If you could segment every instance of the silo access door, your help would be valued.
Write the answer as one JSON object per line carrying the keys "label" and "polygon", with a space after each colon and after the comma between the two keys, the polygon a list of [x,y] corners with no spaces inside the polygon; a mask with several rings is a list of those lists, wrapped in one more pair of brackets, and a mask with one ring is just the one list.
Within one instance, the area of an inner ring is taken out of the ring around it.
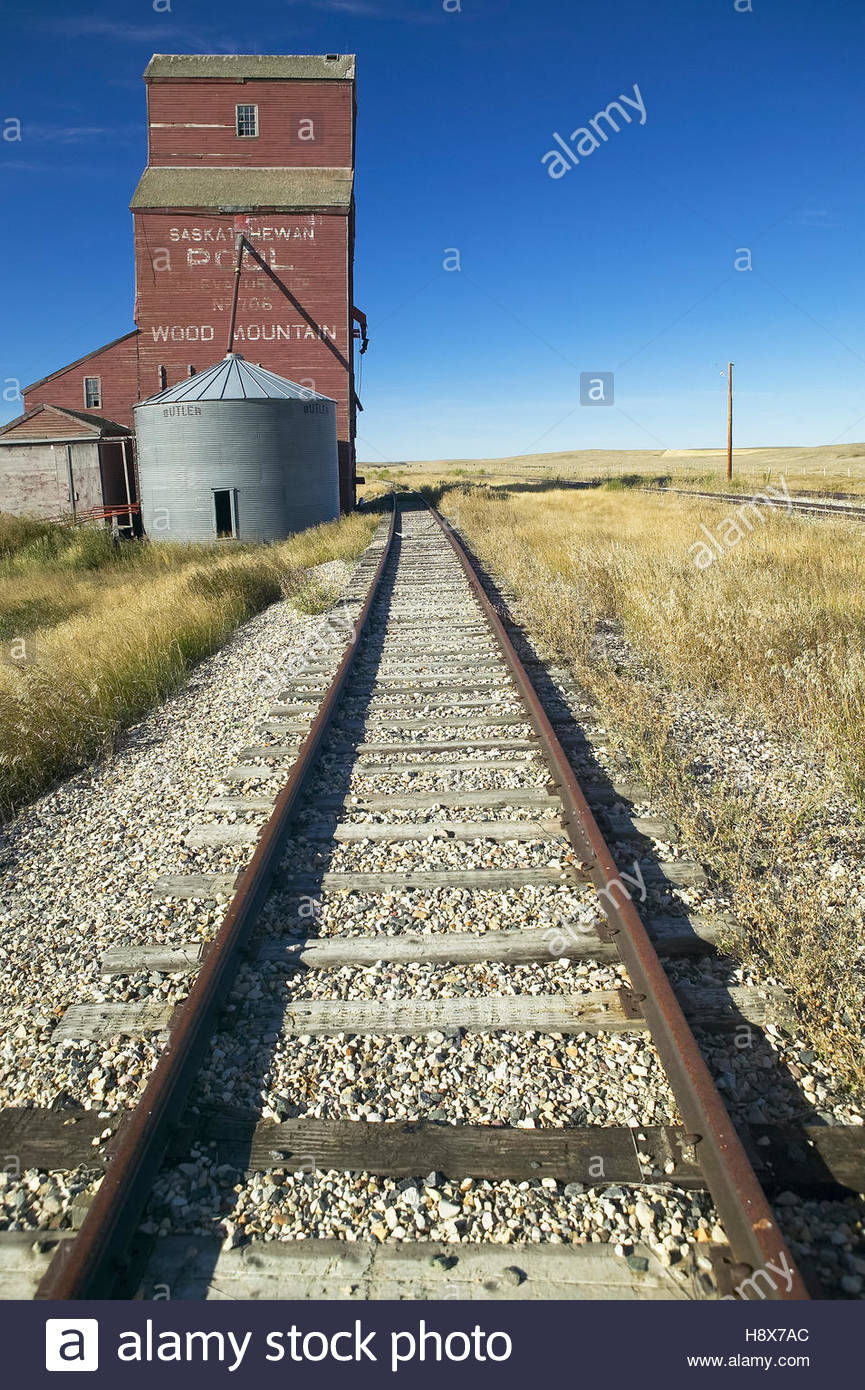
{"label": "silo access door", "polygon": [[215,530],[218,539],[231,539],[237,536],[237,490],[233,489],[213,490]]}

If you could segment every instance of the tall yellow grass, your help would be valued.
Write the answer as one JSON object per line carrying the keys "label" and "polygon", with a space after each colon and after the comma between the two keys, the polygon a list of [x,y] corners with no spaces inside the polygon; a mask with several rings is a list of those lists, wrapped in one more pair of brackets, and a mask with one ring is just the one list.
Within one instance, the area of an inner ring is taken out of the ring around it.
{"label": "tall yellow grass", "polygon": [[474,489],[447,491],[442,506],[456,513],[484,559],[505,572],[541,615],[546,635],[587,654],[599,621],[620,622],[627,637],[673,687],[716,702],[730,713],[749,712],[776,729],[800,737],[837,761],[854,796],[865,799],[865,528],[828,522],[815,523],[762,509],[750,518],[752,530],[702,572],[695,564],[695,545],[706,538],[701,525],[720,536],[726,506],[639,494],[551,490],[538,494]]}
{"label": "tall yellow grass", "polygon": [[[442,511],[458,524],[484,565],[519,594],[519,616],[545,649],[568,661],[608,715],[614,734],[680,826],[685,842],[728,883],[744,936],[726,944],[781,977],[793,989],[810,1043],[853,1089],[865,1089],[862,970],[865,929],[860,912],[826,870],[839,848],[826,803],[837,790],[833,765],[861,810],[865,796],[865,532],[849,524],[815,523],[767,512],[745,537],[702,572],[693,561],[702,523],[718,536],[725,507],[625,492],[525,491],[450,487],[441,498]],[[767,727],[801,745],[801,774],[784,805],[775,805],[758,782],[751,793],[722,776],[708,792],[691,770],[687,749],[673,736],[676,699],[683,697],[693,709],[707,708]],[[624,635],[642,666],[641,674],[598,641],[599,629]],[[863,841],[855,817],[848,833],[850,851]]]}
{"label": "tall yellow grass", "polygon": [[[333,559],[352,559],[366,546],[377,521],[376,515],[359,514],[304,532],[279,545],[264,547],[197,547],[122,545],[118,551],[99,537],[57,546],[50,536],[45,546],[11,548],[0,562],[0,812],[7,814],[58,778],[111,746],[119,731],[134,722],[180,684],[192,665],[214,650],[244,621],[277,599],[304,593],[306,569]],[[82,567],[73,560],[78,549],[96,563]]]}

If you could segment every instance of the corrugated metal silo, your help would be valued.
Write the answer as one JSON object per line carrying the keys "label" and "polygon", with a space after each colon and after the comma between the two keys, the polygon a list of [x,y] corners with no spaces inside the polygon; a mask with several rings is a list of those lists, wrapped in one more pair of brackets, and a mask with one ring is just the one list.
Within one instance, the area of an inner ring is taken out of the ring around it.
{"label": "corrugated metal silo", "polygon": [[230,352],[222,362],[161,392],[135,407],[142,517],[145,532],[153,539],[208,542],[218,537],[260,542],[280,540],[297,531],[339,516],[339,492],[336,403],[329,398],[246,361],[238,354]]}

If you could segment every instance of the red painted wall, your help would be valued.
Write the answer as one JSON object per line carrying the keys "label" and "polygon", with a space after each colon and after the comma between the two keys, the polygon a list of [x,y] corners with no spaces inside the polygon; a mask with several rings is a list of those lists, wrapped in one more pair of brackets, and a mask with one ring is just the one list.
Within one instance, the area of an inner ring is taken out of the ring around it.
{"label": "red painted wall", "polygon": [[[133,333],[102,350],[54,374],[25,393],[24,412],[43,402],[79,411],[90,411],[127,426],[133,426],[132,404],[139,399],[137,333]],[[100,376],[102,391],[102,404],[97,411],[85,404],[84,376]]]}
{"label": "red painted wall", "polygon": [[[234,233],[238,224],[280,280],[286,284],[322,331],[324,338],[349,360],[348,219],[344,214],[303,214],[215,215],[176,211],[135,213],[135,228],[141,385],[142,397],[160,390],[159,365],[165,365],[168,386],[187,375],[190,364],[199,371],[225,355],[234,280]],[[349,439],[348,373],[314,330],[250,257],[243,260],[234,348],[248,359],[338,400],[339,438]]]}
{"label": "red painted wall", "polygon": [[[234,229],[240,227],[276,274],[298,298],[321,331],[312,328],[255,263],[246,259],[241,282],[234,349],[249,359],[336,399],[342,471],[350,476],[353,432],[349,373],[325,343],[351,362],[352,228],[346,210],[321,213],[263,212],[237,216],[199,210],[135,211],[136,321],[140,332],[52,375],[25,394],[25,410],[42,401],[84,410],[83,376],[100,375],[103,401],[98,413],[131,426],[133,404],[161,390],[161,366],[168,386],[225,355],[233,283]],[[350,82],[181,80],[149,81],[150,165],[277,167],[350,167],[353,162],[353,86]],[[259,137],[239,139],[235,132],[235,104],[259,105]],[[344,502],[353,500],[344,478]]]}
{"label": "red painted wall", "polygon": [[[255,81],[243,82],[191,79],[148,82],[149,158],[150,166],[203,166],[352,167],[352,86],[349,82],[281,81]],[[258,105],[258,137],[237,137],[235,105],[240,103]]]}

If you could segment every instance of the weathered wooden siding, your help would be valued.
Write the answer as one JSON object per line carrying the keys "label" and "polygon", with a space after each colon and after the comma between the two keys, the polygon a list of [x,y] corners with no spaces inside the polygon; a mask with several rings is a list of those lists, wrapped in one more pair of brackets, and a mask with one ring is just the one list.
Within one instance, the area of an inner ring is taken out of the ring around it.
{"label": "weathered wooden siding", "polygon": [[40,410],[29,418],[25,418],[5,429],[0,443],[8,444],[33,440],[50,440],[54,442],[67,439],[93,438],[94,428],[85,421]]}
{"label": "weathered wooden siding", "polygon": [[[333,81],[229,81],[190,79],[148,81],[149,164],[188,166],[199,163],[236,166],[349,167],[352,163],[352,83]],[[258,137],[236,136],[236,104],[258,105]]]}
{"label": "weathered wooden siding", "polygon": [[[164,366],[169,387],[189,374],[190,365],[199,371],[225,355],[234,279],[234,235],[240,227],[256,249],[302,303],[326,339],[348,360],[350,356],[348,281],[348,219],[344,213],[267,213],[248,215],[143,210],[135,214],[135,251],[137,272],[141,399],[161,390],[160,366]],[[246,262],[241,281],[234,348],[251,361],[334,398],[338,404],[338,438],[349,439],[349,385],[347,372],[316,332],[254,262]]]}
{"label": "weathered wooden siding", "polygon": [[[239,228],[302,303],[317,327],[311,327],[264,273],[252,264],[243,273],[234,350],[271,370],[308,385],[337,401],[342,506],[352,505],[354,419],[351,373],[325,345],[331,343],[346,363],[352,362],[352,291],[353,213],[349,207],[298,211],[260,206],[245,212],[239,191],[231,211],[209,208],[134,209],[137,332],[51,375],[25,393],[25,410],[42,401],[84,410],[84,377],[100,376],[103,399],[97,413],[132,427],[134,404],[219,359],[226,351],[233,277],[234,234]],[[148,80],[149,167],[351,169],[354,150],[354,83],[348,80],[233,80],[189,78]],[[240,139],[235,132],[235,106],[242,102],[259,106],[259,136]]]}
{"label": "weathered wooden siding", "polygon": [[78,411],[85,411],[84,378],[89,375],[101,377],[102,403],[96,413],[131,428],[133,424],[132,407],[139,397],[138,334],[134,332],[55,373],[25,391],[24,411],[42,402]]}
{"label": "weathered wooden siding", "polygon": [[[49,519],[72,511],[68,481],[66,446],[61,444],[35,443],[0,446],[0,511]],[[99,447],[96,441],[72,443],[73,467],[77,507],[82,510],[102,505],[102,489],[99,462]]]}

